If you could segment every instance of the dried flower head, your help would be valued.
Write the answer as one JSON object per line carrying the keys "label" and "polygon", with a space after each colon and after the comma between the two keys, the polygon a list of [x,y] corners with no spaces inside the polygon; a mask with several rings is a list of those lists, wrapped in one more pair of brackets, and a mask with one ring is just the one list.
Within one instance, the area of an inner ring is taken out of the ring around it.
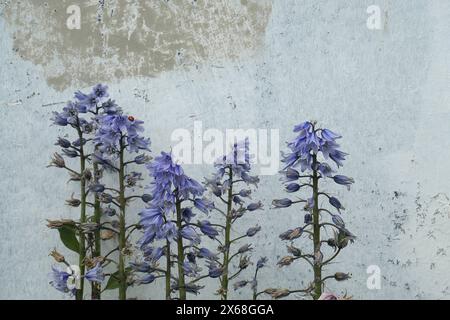
{"label": "dried flower head", "polygon": [[57,249],[55,249],[51,251],[50,256],[52,256],[56,262],[60,263],[64,263],[65,261],[65,257],[57,251],[55,250]]}
{"label": "dried flower head", "polygon": [[288,296],[290,293],[289,289],[266,289],[265,293],[268,290],[270,290],[271,293],[270,294],[273,299],[279,299]]}
{"label": "dried flower head", "polygon": [[65,161],[63,157],[58,153],[55,152],[53,155],[53,156],[50,163],[47,167],[51,167],[53,166],[59,168],[65,168]]}
{"label": "dried flower head", "polygon": [[277,265],[280,267],[280,268],[292,264],[293,261],[295,261],[295,258],[292,256],[286,256],[282,258],[278,261]]}

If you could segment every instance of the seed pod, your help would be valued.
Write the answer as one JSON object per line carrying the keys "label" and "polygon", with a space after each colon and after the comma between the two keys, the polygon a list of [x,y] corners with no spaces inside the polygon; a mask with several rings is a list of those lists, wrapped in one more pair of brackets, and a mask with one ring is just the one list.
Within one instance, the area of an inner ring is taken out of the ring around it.
{"label": "seed pod", "polygon": [[73,207],[79,207],[81,203],[81,201],[80,200],[73,197],[73,193],[71,197],[71,198],[67,200],[66,199],[66,204]]}
{"label": "seed pod", "polygon": [[298,248],[292,245],[291,246],[287,246],[288,253],[289,253],[295,256],[296,257],[300,257],[301,255],[301,250]]}
{"label": "seed pod", "polygon": [[48,228],[53,229],[58,229],[64,226],[65,225],[74,226],[75,224],[75,222],[74,221],[69,219],[55,220],[51,220],[47,219],[48,224],[47,225]]}
{"label": "seed pod", "polygon": [[246,256],[245,256],[241,258],[239,264],[239,268],[242,269],[246,269],[250,264],[250,259]]}
{"label": "seed pod", "polygon": [[293,256],[286,256],[282,258],[278,261],[279,262],[277,264],[280,268],[286,266],[290,265],[295,259]]}
{"label": "seed pod", "polygon": [[56,262],[61,263],[65,262],[65,257],[54,249],[55,250],[51,251],[50,256],[52,256]]}
{"label": "seed pod", "polygon": [[271,294],[272,298],[277,299],[285,297],[289,295],[290,293],[291,292],[287,289],[277,289]]}
{"label": "seed pod", "polygon": [[303,231],[304,230],[300,227],[296,228],[287,236],[288,241],[289,240],[293,240],[298,238],[302,235]]}
{"label": "seed pod", "polygon": [[60,146],[63,148],[69,148],[71,146],[71,142],[69,140],[59,137],[58,138],[58,139],[56,143],[54,144]]}

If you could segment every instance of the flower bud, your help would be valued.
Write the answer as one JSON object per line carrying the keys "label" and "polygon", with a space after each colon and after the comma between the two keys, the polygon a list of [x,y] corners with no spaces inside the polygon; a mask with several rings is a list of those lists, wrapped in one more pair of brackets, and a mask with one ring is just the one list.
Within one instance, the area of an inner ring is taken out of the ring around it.
{"label": "flower bud", "polygon": [[144,164],[150,161],[151,159],[152,158],[144,154],[142,154],[137,156],[136,156],[134,160],[136,164]]}
{"label": "flower bud", "polygon": [[347,186],[348,189],[350,189],[350,185],[354,183],[355,182],[353,178],[348,177],[341,175],[335,175],[333,178],[334,182],[341,185]]}
{"label": "flower bud", "polygon": [[60,146],[63,148],[69,148],[71,146],[71,142],[69,140],[59,137],[58,138],[58,139],[56,143],[54,144]]}
{"label": "flower bud", "polygon": [[244,202],[240,197],[235,195],[232,199],[234,203],[238,205],[242,205]]}
{"label": "flower bud", "polygon": [[286,186],[286,192],[291,193],[297,192],[300,189],[300,185],[296,183],[291,183]]}
{"label": "flower bud", "polygon": [[305,214],[304,218],[304,222],[305,224],[309,224],[312,223],[312,215],[310,213],[306,213],[308,214]]}
{"label": "flower bud", "polygon": [[239,192],[239,196],[244,197],[250,197],[251,193],[251,190],[247,189],[244,189]]}
{"label": "flower bud", "polygon": [[329,199],[329,203],[338,210],[345,210],[345,209],[337,198],[333,197],[330,197]]}
{"label": "flower bud", "polygon": [[246,234],[248,237],[252,237],[258,233],[261,229],[261,227],[259,226],[254,226],[256,227],[249,228],[246,233]]}
{"label": "flower bud", "polygon": [[69,149],[62,149],[62,151],[64,154],[66,156],[70,158],[75,158],[79,156],[77,155],[79,155],[77,151]]}
{"label": "flower bud", "polygon": [[82,138],[84,139],[78,139],[76,140],[71,144],[75,147],[80,147],[81,145],[85,145],[86,141],[86,139]]}
{"label": "flower bud", "polygon": [[294,181],[298,179],[299,179],[300,174],[299,171],[296,170],[291,168],[286,168],[288,169],[284,172],[287,181]]}
{"label": "flower bud", "polygon": [[272,201],[272,205],[276,208],[286,208],[291,206],[292,205],[292,201],[289,199],[286,198],[282,199],[276,199]]}
{"label": "flower bud", "polygon": [[102,184],[92,184],[89,188],[90,191],[92,192],[99,193],[104,191],[105,190],[105,186]]}
{"label": "flower bud", "polygon": [[153,200],[153,196],[150,194],[143,194],[141,197],[142,201],[146,203],[148,203]]}
{"label": "flower bud", "polygon": [[236,290],[240,289],[244,287],[248,284],[248,281],[244,280],[240,281],[239,281],[235,283],[234,282],[233,288],[234,286],[234,290]]}
{"label": "flower bud", "polygon": [[332,220],[335,225],[340,228],[345,228],[345,224],[341,216],[337,215],[332,215]]}
{"label": "flower bud", "polygon": [[251,245],[252,244],[246,244],[242,246],[241,246],[238,251],[239,254],[242,254],[248,251],[251,251],[252,250]]}
{"label": "flower bud", "polygon": [[211,264],[209,267],[209,271],[208,273],[209,277],[213,278],[217,278],[221,276],[222,275],[224,270],[216,265],[217,264]]}
{"label": "flower bud", "polygon": [[250,211],[254,211],[260,209],[264,208],[263,207],[263,205],[261,201],[260,201],[256,203],[252,203],[247,206],[247,210]]}
{"label": "flower bud", "polygon": [[347,280],[351,278],[351,275],[349,273],[337,272],[336,272],[334,276],[335,280],[339,281],[343,281]]}

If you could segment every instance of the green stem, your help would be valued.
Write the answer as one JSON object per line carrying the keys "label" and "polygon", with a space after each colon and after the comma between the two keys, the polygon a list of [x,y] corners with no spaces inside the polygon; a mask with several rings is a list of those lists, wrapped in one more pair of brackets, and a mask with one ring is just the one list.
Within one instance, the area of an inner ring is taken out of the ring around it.
{"label": "green stem", "polygon": [[[186,300],[185,276],[183,267],[184,259],[184,254],[183,239],[180,234],[177,239],[178,253],[177,263],[178,267],[179,296],[180,300]],[[181,202],[177,195],[176,200],[177,229],[181,232],[182,225],[181,206]]]}
{"label": "green stem", "polygon": [[[255,284],[253,288],[253,300],[257,300],[257,295],[258,297],[257,290],[257,285]],[[254,276],[254,281],[256,282],[257,280],[258,268],[256,268]]]}
{"label": "green stem", "polygon": [[119,169],[119,203],[120,207],[119,222],[119,283],[119,300],[126,300],[127,280],[127,276],[125,268],[125,259],[124,252],[126,245],[126,231],[125,208],[126,204],[125,193],[125,174],[124,155],[123,136],[120,141]]}
{"label": "green stem", "polygon": [[[314,254],[319,254],[321,245],[320,230],[320,223],[319,218],[320,212],[318,204],[319,191],[318,188],[318,173],[316,169],[317,165],[317,156],[313,154],[313,162],[312,166],[313,170],[313,197],[314,201],[313,212],[313,236]],[[314,288],[313,297],[316,301],[321,295],[322,293],[322,263],[314,263],[313,269],[314,273]]]}
{"label": "green stem", "polygon": [[[222,296],[222,300],[227,300],[228,296],[228,290],[229,280],[228,276],[229,272],[229,266],[230,258],[229,260],[231,241],[231,227],[232,215],[233,183],[230,183],[230,186],[228,190],[227,201],[227,211],[225,229],[225,240],[224,244],[225,250],[224,254],[223,267],[224,268],[221,283],[222,291],[223,289]],[[229,168],[229,178],[231,182],[232,180],[233,174],[231,166]]]}
{"label": "green stem", "polygon": [[[94,232],[94,245],[93,258],[101,256],[101,247],[100,228]],[[100,202],[98,196],[95,196],[94,205],[94,223],[101,224],[101,209]],[[101,300],[101,284],[96,282],[92,282],[91,287],[91,300]],[[94,177],[98,177],[99,168],[97,163],[93,164]]]}
{"label": "green stem", "polygon": [[[86,160],[84,154],[84,148],[81,143],[79,154],[80,152],[80,176],[81,174],[80,183],[80,190],[81,196],[80,213],[80,223],[86,223],[86,182],[84,173],[86,168]],[[80,289],[77,290],[76,295],[76,300],[83,300],[84,286],[85,263],[86,247],[86,240],[84,235],[81,231],[79,234],[79,257],[80,277],[81,275],[80,284]],[[77,130],[80,141],[83,141],[83,135],[81,130],[78,125]]]}
{"label": "green stem", "polygon": [[167,239],[166,246],[166,289],[166,297],[165,295],[166,300],[171,300],[171,254],[170,243]]}

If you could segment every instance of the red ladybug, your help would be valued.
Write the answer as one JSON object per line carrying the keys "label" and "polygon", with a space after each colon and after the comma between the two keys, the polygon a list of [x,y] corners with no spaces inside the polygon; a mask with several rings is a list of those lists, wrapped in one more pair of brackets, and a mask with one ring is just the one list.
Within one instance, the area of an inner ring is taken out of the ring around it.
{"label": "red ladybug", "polygon": [[132,116],[128,116],[128,120],[130,121],[134,121],[136,119]]}

